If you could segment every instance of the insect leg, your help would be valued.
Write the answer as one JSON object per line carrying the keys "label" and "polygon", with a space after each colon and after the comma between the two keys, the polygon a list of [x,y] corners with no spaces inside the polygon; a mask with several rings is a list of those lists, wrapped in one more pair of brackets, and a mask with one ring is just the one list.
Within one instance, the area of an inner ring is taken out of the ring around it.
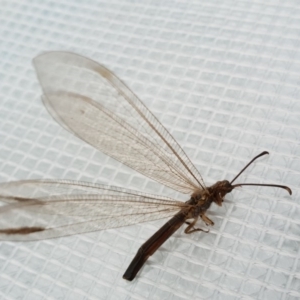
{"label": "insect leg", "polygon": [[201,219],[207,224],[205,225],[213,226],[214,224],[215,223],[204,214],[203,214],[199,216],[201,217]]}
{"label": "insect leg", "polygon": [[200,228],[195,228],[194,226],[196,223],[198,219],[198,217],[196,217],[191,223],[189,222],[184,222],[189,225],[188,226],[187,228],[186,228],[184,232],[187,234],[190,234],[197,231],[204,231],[202,232],[208,233],[209,231],[209,230],[207,231]]}

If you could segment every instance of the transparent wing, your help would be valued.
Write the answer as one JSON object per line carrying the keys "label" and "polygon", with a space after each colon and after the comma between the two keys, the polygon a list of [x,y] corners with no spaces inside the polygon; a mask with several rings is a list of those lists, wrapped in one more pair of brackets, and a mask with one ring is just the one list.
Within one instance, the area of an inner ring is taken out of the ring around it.
{"label": "transparent wing", "polygon": [[154,116],[130,90],[112,73],[104,67],[89,59],[75,54],[63,52],[50,52],[39,56],[34,59],[34,65],[44,93],[43,102],[53,118],[65,128],[74,134],[101,151],[135,170],[163,184],[183,193],[192,193],[197,189],[206,187],[199,173],[181,148],[170,134]]}
{"label": "transparent wing", "polygon": [[143,222],[151,221],[172,216],[178,211],[188,206],[187,204],[167,198],[120,188],[75,181],[28,180],[0,184],[0,200],[3,204],[0,208],[0,240],[25,241],[53,238],[100,230],[125,226]]}

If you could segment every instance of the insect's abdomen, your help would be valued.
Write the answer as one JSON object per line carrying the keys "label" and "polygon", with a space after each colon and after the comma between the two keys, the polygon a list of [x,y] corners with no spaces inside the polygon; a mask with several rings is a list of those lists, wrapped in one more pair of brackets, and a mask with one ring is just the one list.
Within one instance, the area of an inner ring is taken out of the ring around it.
{"label": "insect's abdomen", "polygon": [[125,272],[123,278],[130,281],[133,280],[140,269],[149,257],[176,231],[182,226],[186,219],[186,213],[182,211],[178,213],[166,223],[152,236],[141,246],[133,260]]}

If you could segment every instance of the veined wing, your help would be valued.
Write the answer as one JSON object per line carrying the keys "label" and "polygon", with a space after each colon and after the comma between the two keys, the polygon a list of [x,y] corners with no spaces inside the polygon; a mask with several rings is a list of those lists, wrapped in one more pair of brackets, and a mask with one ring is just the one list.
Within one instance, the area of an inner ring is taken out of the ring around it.
{"label": "veined wing", "polygon": [[197,189],[205,188],[202,178],[185,153],[172,136],[144,105],[133,92],[112,73],[104,67],[94,61],[75,54],[64,52],[50,52],[39,56],[34,59],[34,65],[44,93],[43,102],[50,113],[58,123],[74,134],[101,151],[137,171],[163,184],[183,193],[192,193]]}
{"label": "veined wing", "polygon": [[4,203],[0,208],[0,240],[25,241],[45,239],[65,236],[124,226],[166,218],[172,216],[181,209],[189,206],[185,203],[173,200],[167,197],[153,195],[120,188],[83,182],[60,180],[62,181],[42,180],[28,180],[0,184],[0,201]]}

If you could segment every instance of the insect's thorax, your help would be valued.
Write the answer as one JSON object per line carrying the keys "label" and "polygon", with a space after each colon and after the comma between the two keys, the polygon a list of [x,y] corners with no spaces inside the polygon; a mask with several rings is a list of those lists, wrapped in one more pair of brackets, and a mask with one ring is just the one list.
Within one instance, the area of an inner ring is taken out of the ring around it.
{"label": "insect's thorax", "polygon": [[207,211],[213,202],[220,206],[222,205],[223,197],[233,189],[233,188],[230,183],[226,180],[222,181],[220,181],[209,187],[205,189],[197,190],[192,194],[190,199],[186,203],[191,205],[192,207],[190,213],[193,217],[199,216]]}
{"label": "insect's thorax", "polygon": [[208,210],[210,206],[213,201],[213,199],[212,194],[208,191],[210,190],[198,190],[191,195],[191,199],[188,201],[186,202],[192,206],[190,210],[190,217],[194,218],[206,212],[207,208]]}

